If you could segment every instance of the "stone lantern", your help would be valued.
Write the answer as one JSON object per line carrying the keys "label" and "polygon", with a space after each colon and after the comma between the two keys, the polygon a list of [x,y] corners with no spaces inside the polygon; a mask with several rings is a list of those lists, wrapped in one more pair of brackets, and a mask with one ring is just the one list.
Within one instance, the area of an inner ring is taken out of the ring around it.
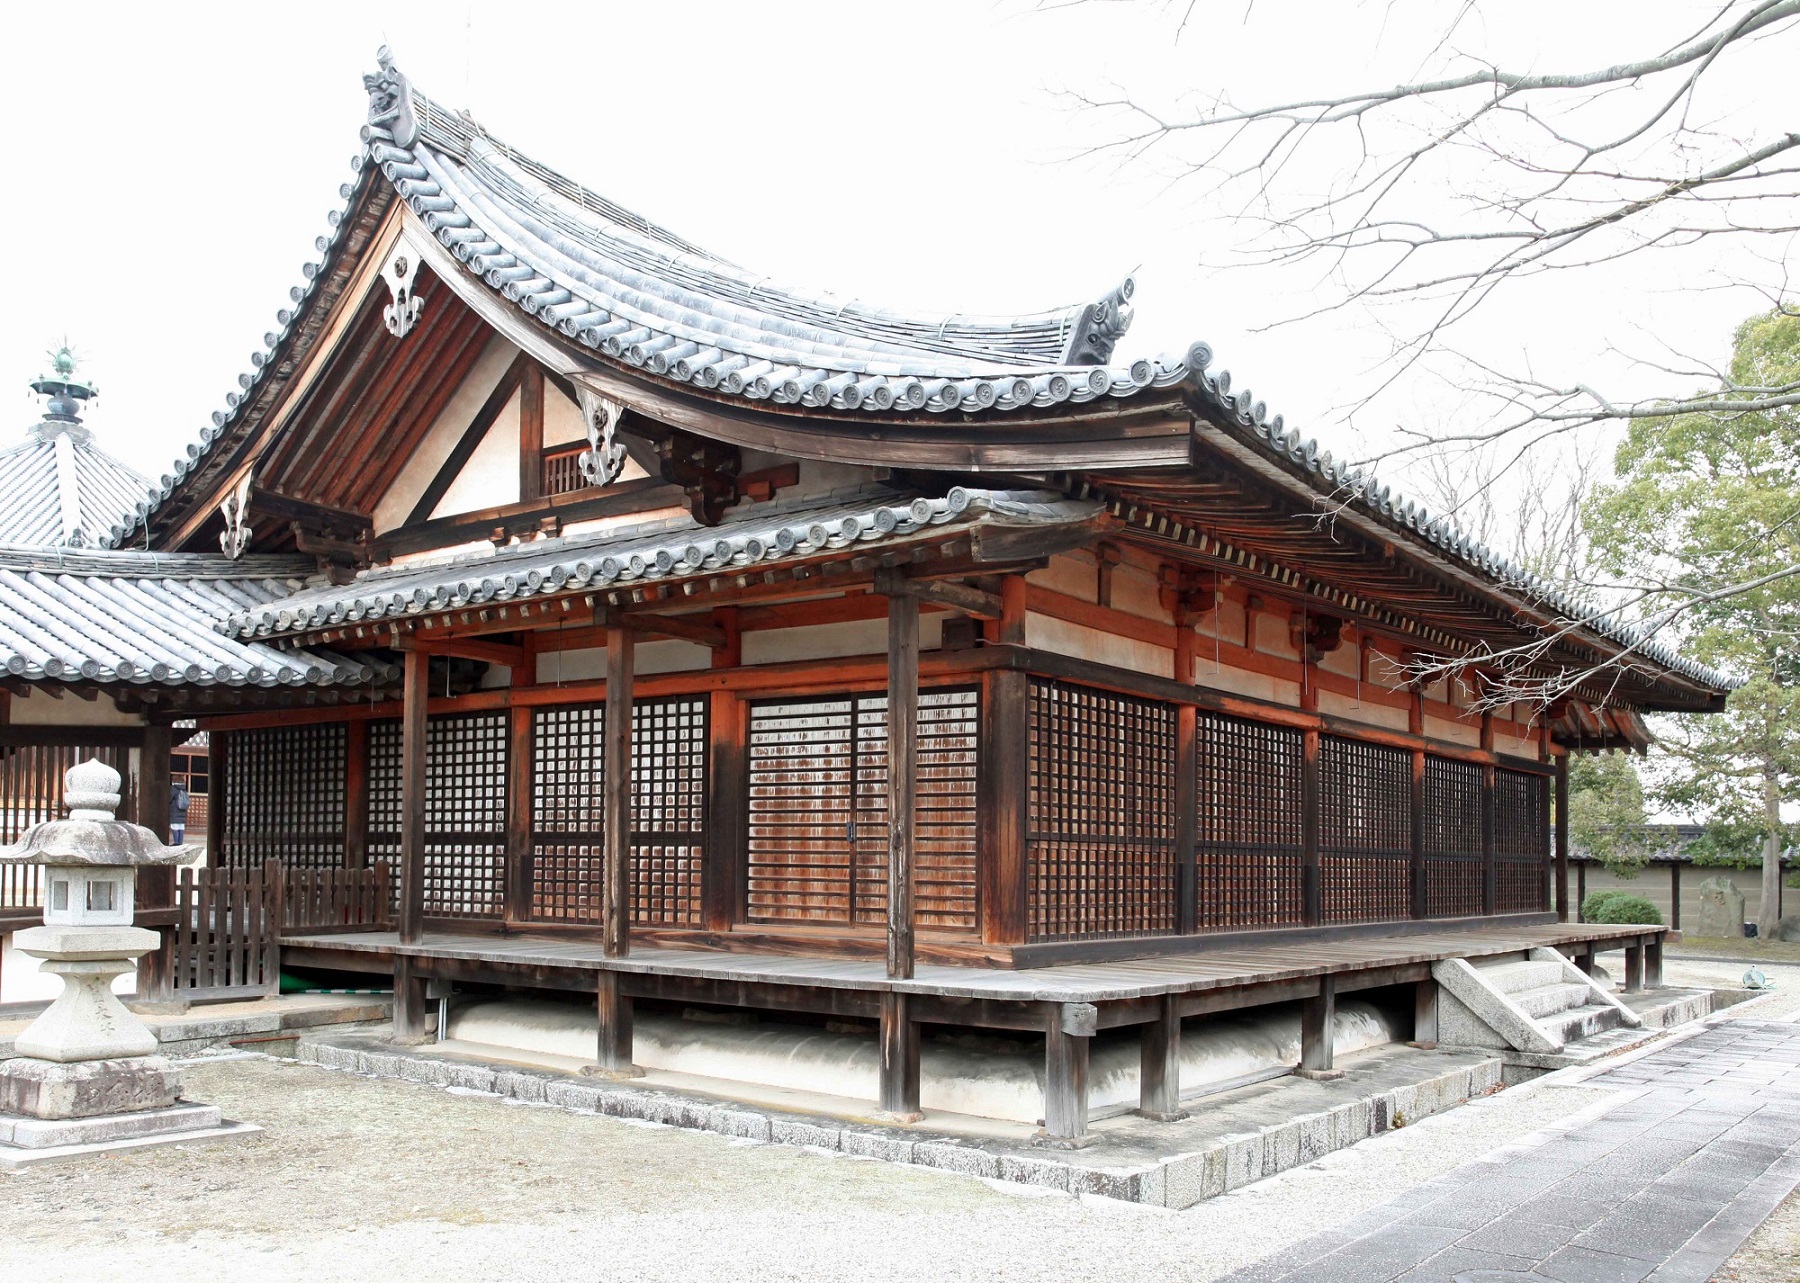
{"label": "stone lantern", "polygon": [[157,1052],[157,1038],[112,993],[112,983],[159,943],[156,933],[132,926],[137,867],[179,864],[198,854],[198,847],[166,847],[149,829],[113,818],[120,799],[120,774],[96,759],[73,767],[64,777],[68,818],[36,824],[11,848],[0,848],[0,862],[45,865],[45,924],[16,933],[13,944],[20,952],[44,960],[41,969],[64,979],[61,995],[14,1041],[15,1058],[0,1062],[0,1167],[126,1146],[172,1142],[256,1130],[222,1122],[218,1108],[181,1101],[178,1070]]}

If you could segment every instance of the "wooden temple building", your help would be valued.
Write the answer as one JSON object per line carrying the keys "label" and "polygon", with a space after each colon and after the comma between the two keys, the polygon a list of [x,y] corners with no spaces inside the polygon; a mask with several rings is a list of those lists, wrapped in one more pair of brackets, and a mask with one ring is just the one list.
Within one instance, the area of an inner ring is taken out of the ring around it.
{"label": "wooden temple building", "polygon": [[[1427,1022],[1432,959],[1611,941],[1656,955],[1657,933],[1570,923],[1562,794],[1568,752],[1643,745],[1645,712],[1718,708],[1727,679],[1571,602],[1302,438],[1195,345],[1173,356],[1123,356],[1133,283],[1090,303],[1014,318],[906,314],[794,291],[721,260],[513,149],[415,89],[384,55],[343,206],[228,405],[110,542],[158,556],[306,559],[307,582],[218,613],[220,640],[285,655],[353,657],[361,679],[139,688],[132,705],[153,721],[192,718],[210,735],[212,858],[223,867],[392,871],[394,929],[287,934],[284,963],[393,974],[397,1035],[421,1035],[429,980],[596,993],[599,1067],[630,1073],[633,1003],[671,1000],[879,1019],[884,1110],[917,1113],[920,1023],[1042,1031],[1047,1054],[1046,1132],[1072,1140],[1085,1131],[1085,1050],[1096,1029],[1141,1026],[1145,1111],[1174,1113],[1173,1050],[1183,1017],[1285,999],[1305,1002],[1307,1065],[1327,1068],[1336,993],[1416,983]],[[1481,656],[1547,637],[1542,669],[1597,673],[1554,706],[1496,705],[1481,686]],[[1470,661],[1468,680],[1417,680],[1430,656]]]}

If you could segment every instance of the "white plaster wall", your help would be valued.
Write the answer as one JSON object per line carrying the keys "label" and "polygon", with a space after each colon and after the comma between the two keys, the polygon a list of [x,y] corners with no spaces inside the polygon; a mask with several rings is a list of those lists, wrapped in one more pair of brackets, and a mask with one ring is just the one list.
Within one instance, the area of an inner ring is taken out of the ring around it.
{"label": "white plaster wall", "polygon": [[1480,725],[1456,721],[1451,721],[1428,714],[1424,720],[1424,733],[1428,737],[1472,747],[1480,747]]}
{"label": "white plaster wall", "polygon": [[519,472],[520,391],[515,391],[430,515],[434,518],[513,504],[520,501]]}
{"label": "white plaster wall", "polygon": [[1172,623],[1172,619],[1162,607],[1159,597],[1159,586],[1154,573],[1133,565],[1121,564],[1115,567],[1112,577],[1112,608],[1129,614],[1163,623]]}
{"label": "white plaster wall", "polygon": [[1257,673],[1243,671],[1229,666],[1215,666],[1212,655],[1205,653],[1204,647],[1195,668],[1194,680],[1196,685],[1233,694],[1272,702],[1298,708],[1299,698],[1299,683]]}
{"label": "white plaster wall", "polygon": [[1031,647],[1160,677],[1172,676],[1173,652],[1169,649],[1028,611],[1026,618],[1026,644]]}
{"label": "white plaster wall", "polygon": [[[643,642],[637,645],[633,658],[635,674],[639,677],[662,673],[694,671],[710,668],[712,651],[707,647],[683,640],[665,639]],[[604,647],[542,653],[537,656],[537,683],[546,684],[604,679],[607,675],[607,657]]]}
{"label": "white plaster wall", "polygon": [[1026,574],[1026,583],[1089,603],[1096,602],[1097,586],[1097,564],[1093,556],[1084,551],[1053,556],[1047,565]]}
{"label": "white plaster wall", "polygon": [[464,381],[453,394],[389,490],[376,506],[373,518],[376,534],[385,533],[403,524],[441,466],[517,354],[517,348],[497,334],[491,338]]}
{"label": "white plaster wall", "polygon": [[1401,707],[1391,707],[1366,700],[1360,703],[1351,695],[1344,695],[1322,689],[1318,692],[1319,710],[1323,713],[1342,717],[1371,725],[1406,732],[1409,724],[1408,709]]}
{"label": "white plaster wall", "polygon": [[[887,625],[885,618],[749,632],[742,637],[742,661],[746,666],[796,661],[887,654]],[[933,651],[941,645],[943,615],[938,612],[920,614],[920,649]]]}
{"label": "white plaster wall", "polygon": [[1297,660],[1299,656],[1293,641],[1288,618],[1285,614],[1270,613],[1265,611],[1255,616],[1254,649],[1266,654]]}
{"label": "white plaster wall", "polygon": [[544,446],[572,444],[586,440],[586,427],[579,406],[554,385],[547,382],[545,388],[544,425]]}

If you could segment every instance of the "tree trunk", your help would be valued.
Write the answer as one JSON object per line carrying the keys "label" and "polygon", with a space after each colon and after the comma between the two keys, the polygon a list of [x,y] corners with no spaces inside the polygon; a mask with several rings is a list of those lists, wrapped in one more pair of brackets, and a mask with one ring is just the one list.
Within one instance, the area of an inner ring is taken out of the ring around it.
{"label": "tree trunk", "polygon": [[1764,939],[1773,939],[1780,916],[1781,886],[1781,860],[1783,831],[1780,812],[1781,795],[1777,775],[1772,765],[1765,764],[1763,779],[1763,795],[1766,830],[1763,851],[1761,886],[1761,903],[1757,917],[1758,936]]}

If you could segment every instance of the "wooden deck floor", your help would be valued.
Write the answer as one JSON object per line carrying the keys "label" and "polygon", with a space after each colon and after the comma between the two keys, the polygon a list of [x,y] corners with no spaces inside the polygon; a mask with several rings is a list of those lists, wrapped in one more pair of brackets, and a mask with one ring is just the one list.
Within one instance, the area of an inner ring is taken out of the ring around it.
{"label": "wooden deck floor", "polygon": [[502,936],[429,932],[421,942],[404,946],[393,932],[313,934],[285,939],[283,948],[451,960],[489,964],[683,977],[721,982],[912,994],[1009,1002],[1103,1003],[1395,968],[1444,960],[1518,952],[1537,947],[1596,942],[1613,948],[1661,935],[1661,929],[1566,923],[1529,926],[1455,929],[1436,934],[1372,936],[1312,943],[1294,942],[1145,959],[1013,970],[998,970],[921,964],[913,980],[890,980],[881,961],[638,947],[627,959],[606,959],[598,942],[520,935]]}

